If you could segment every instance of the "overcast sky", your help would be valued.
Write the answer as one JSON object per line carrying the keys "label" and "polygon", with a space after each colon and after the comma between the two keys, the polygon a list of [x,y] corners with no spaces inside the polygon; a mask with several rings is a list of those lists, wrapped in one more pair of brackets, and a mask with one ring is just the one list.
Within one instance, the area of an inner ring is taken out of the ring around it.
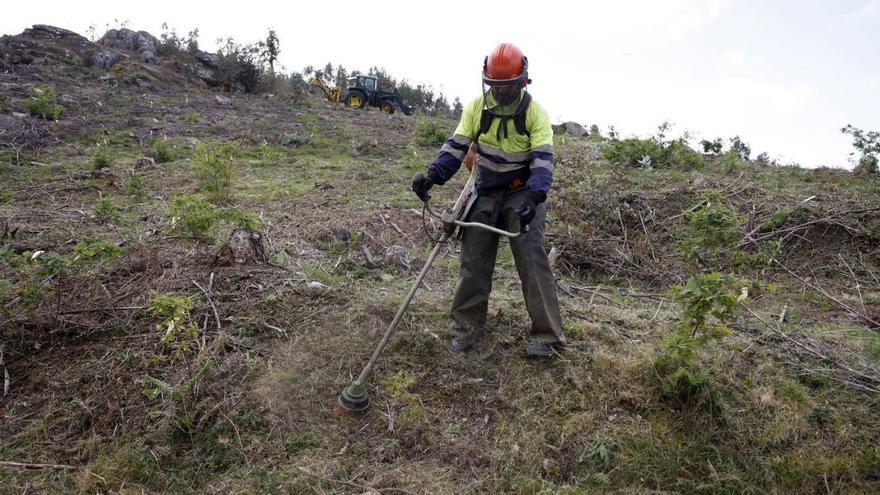
{"label": "overcast sky", "polygon": [[499,42],[510,41],[521,47],[530,59],[531,92],[557,122],[572,120],[583,124],[614,125],[622,135],[649,135],[666,119],[679,131],[688,130],[698,138],[742,136],[756,154],[765,151],[784,162],[797,162],[804,166],[846,166],[852,142],[838,130],[848,123],[864,129],[880,130],[880,0],[800,1],[697,0],[570,2],[503,1],[481,2],[451,0],[427,3],[400,1],[262,2],[194,2],[155,0],[148,2],[97,2],[43,1],[36,3],[6,0],[0,23],[0,34],[17,34],[33,24],[42,23],[67,28],[85,35],[92,24],[102,33],[106,25],[127,19],[129,28],[160,34],[163,21],[183,33],[198,27],[202,49],[215,50],[217,38],[231,36],[244,43],[264,39],[268,28],[275,28],[281,42],[281,63],[290,71],[313,65],[322,67],[328,61],[364,71],[375,65],[408,82],[429,84],[452,100],[456,95],[467,101],[479,94],[482,58]]}

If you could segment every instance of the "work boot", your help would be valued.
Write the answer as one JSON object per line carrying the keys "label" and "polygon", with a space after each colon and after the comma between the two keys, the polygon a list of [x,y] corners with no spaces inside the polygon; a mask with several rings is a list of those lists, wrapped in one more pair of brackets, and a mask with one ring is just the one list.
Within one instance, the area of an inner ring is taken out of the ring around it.
{"label": "work boot", "polygon": [[454,352],[466,352],[472,349],[473,345],[484,335],[484,330],[481,326],[480,328],[464,333],[453,336],[450,341],[450,349]]}
{"label": "work boot", "polygon": [[551,357],[555,354],[554,347],[558,344],[548,342],[544,339],[536,338],[530,338],[527,346],[526,355],[529,358],[547,358]]}

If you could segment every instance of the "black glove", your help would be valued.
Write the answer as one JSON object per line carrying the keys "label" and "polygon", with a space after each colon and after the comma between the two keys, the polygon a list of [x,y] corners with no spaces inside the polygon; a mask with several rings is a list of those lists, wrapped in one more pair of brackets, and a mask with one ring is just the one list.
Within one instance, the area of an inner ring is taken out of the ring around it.
{"label": "black glove", "polygon": [[528,232],[528,226],[535,216],[537,205],[543,202],[546,198],[546,194],[536,191],[530,190],[526,192],[526,197],[522,204],[515,210],[515,212],[519,219],[520,225],[520,231],[523,233]]}
{"label": "black glove", "polygon": [[434,184],[434,181],[430,175],[426,176],[421,173],[417,173],[413,178],[412,183],[412,189],[422,201],[427,201],[431,198],[428,192]]}

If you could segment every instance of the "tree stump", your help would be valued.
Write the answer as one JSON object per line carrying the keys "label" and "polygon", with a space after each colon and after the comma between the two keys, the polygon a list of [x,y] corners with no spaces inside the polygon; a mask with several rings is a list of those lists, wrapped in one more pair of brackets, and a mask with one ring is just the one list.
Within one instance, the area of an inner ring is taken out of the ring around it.
{"label": "tree stump", "polygon": [[239,265],[255,263],[264,263],[268,260],[266,244],[262,233],[249,229],[234,229],[226,243],[220,248],[211,264],[213,266],[222,266]]}

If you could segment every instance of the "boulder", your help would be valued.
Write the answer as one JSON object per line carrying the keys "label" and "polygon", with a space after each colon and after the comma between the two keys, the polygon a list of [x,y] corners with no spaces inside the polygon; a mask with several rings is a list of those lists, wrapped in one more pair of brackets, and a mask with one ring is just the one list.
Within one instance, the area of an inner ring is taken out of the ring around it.
{"label": "boulder", "polygon": [[144,63],[151,64],[155,62],[157,58],[156,52],[151,50],[143,50],[139,52],[139,56],[140,60]]}
{"label": "boulder", "polygon": [[351,234],[349,230],[343,227],[335,227],[332,231],[333,238],[342,243],[348,243],[351,238]]}
{"label": "boulder", "polygon": [[154,159],[150,157],[139,157],[136,161],[135,166],[135,170],[145,170],[155,168],[156,164]]}
{"label": "boulder", "polygon": [[126,28],[109,30],[97,43],[101,46],[138,53],[140,60],[146,63],[151,63],[155,61],[159,44],[159,40],[146,31],[140,31],[136,32]]}
{"label": "boulder", "polygon": [[227,106],[232,106],[234,102],[233,98],[223,96],[215,93],[214,97],[215,101],[218,105]]}
{"label": "boulder", "polygon": [[83,53],[95,45],[85,38],[69,30],[45,25],[35,25],[18,35],[0,37],[0,58],[3,62],[0,66],[6,66],[55,63],[55,62],[70,63],[77,59],[85,59]]}
{"label": "boulder", "polygon": [[87,66],[92,66],[107,70],[123,58],[122,54],[115,50],[107,48],[89,52],[86,57],[85,62]]}
{"label": "boulder", "polygon": [[212,69],[217,69],[219,65],[220,56],[215,53],[210,53],[202,51],[197,51],[194,56],[199,62],[208,67]]}
{"label": "boulder", "polygon": [[588,131],[584,127],[579,124],[575,122],[564,122],[565,132],[574,137],[581,137],[587,135]]}
{"label": "boulder", "polygon": [[66,37],[85,38],[72,31],[48,25],[40,24],[31,26],[33,28],[26,29],[22,34],[26,36],[37,38],[43,38],[58,39]]}
{"label": "boulder", "polygon": [[215,87],[219,85],[219,83],[213,70],[200,64],[187,64],[183,66],[183,71],[187,78],[191,80],[197,79],[200,80],[210,87]]}

